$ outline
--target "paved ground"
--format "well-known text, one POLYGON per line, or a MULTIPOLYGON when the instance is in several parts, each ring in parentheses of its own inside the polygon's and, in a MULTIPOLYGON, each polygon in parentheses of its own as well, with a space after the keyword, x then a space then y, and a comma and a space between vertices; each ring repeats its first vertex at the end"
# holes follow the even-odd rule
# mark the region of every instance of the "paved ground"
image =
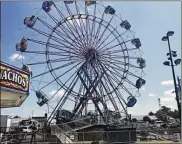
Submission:
POLYGON ((137 141, 136 144, 181 144, 181 142, 177 142, 167 141, 137 141))

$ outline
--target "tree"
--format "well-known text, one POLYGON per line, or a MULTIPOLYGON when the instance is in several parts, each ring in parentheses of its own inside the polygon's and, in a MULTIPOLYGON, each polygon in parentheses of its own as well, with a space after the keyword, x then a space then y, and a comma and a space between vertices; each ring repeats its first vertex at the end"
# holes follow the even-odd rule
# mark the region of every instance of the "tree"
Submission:
POLYGON ((143 121, 148 122, 146 121, 150 122, 151 120, 148 116, 144 116, 143 119, 143 121))
POLYGON ((171 108, 165 107, 167 106, 162 106, 161 109, 156 112, 156 114, 155 114, 158 119, 163 121, 166 122, 167 122, 167 116, 169 116, 176 119, 177 118, 179 118, 179 111, 177 110, 172 111, 171 108))
POLYGON ((134 117, 131 121, 136 123, 137 121, 136 117, 135 119, 134 117))
POLYGON ((149 113, 149 116, 153 116, 154 114, 151 110, 149 113))
POLYGON ((162 111, 167 114, 171 111, 171 108, 164 106, 162 106, 161 108, 161 112, 162 111))
POLYGON ((17 116, 12 117, 15 118, 20 118, 22 117, 15 115, 17 116))
POLYGON ((155 114, 159 121, 160 120, 164 122, 167 122, 167 114, 160 110, 155 113, 157 114, 155 114))

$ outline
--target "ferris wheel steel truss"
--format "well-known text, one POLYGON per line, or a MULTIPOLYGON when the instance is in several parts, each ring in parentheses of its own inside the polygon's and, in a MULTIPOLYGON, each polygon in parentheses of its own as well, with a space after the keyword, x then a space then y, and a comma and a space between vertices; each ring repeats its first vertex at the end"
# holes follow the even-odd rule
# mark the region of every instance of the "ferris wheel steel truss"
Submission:
POLYGON ((71 99, 70 100, 75 102, 75 106, 72 113, 81 114, 86 107, 90 99, 101 116, 104 116, 104 112, 110 111, 106 102, 106 101, 110 101, 115 111, 120 112, 117 102, 123 108, 122 112, 127 115, 127 101, 121 93, 121 88, 129 96, 135 97, 135 95, 139 95, 138 91, 141 86, 138 87, 136 83, 132 82, 128 77, 132 77, 139 81, 140 86, 146 83, 142 78, 144 73, 141 67, 131 63, 131 61, 141 61, 146 62, 140 57, 142 56, 140 48, 141 44, 139 39, 134 37, 133 33, 130 29, 126 28, 126 30, 121 33, 117 31, 120 27, 122 29, 121 24, 113 26, 112 22, 115 20, 125 23, 117 14, 106 13, 106 7, 100 2, 93 5, 93 14, 89 13, 88 6, 84 5, 85 11, 83 14, 80 10, 80 3, 76 1, 71 4, 74 5, 76 15, 74 14, 69 6, 70 4, 63 3, 68 16, 65 16, 64 12, 59 9, 54 1, 51 6, 59 15, 60 19, 58 19, 51 14, 51 12, 45 12, 56 26, 53 26, 41 18, 36 16, 36 23, 39 22, 52 32, 48 33, 41 30, 35 26, 29 26, 30 29, 47 38, 47 42, 33 38, 26 38, 27 41, 41 45, 46 48, 43 50, 32 50, 29 48, 21 53, 30 54, 45 55, 46 60, 40 62, 26 63, 27 66, 47 65, 48 70, 32 76, 32 80, 50 73, 54 78, 38 90, 42 90, 55 82, 60 86, 56 92, 49 98, 49 103, 60 90, 64 89, 65 91, 56 106, 52 107, 53 110, 48 120, 49 121, 55 116, 56 110, 61 109, 70 96, 75 98, 75 101, 71 99), (75 67, 75 70, 64 83, 61 78, 72 71, 75 67), (97 15, 97 7, 104 9, 99 18, 97 15), (67 69, 62 74, 55 72, 61 69, 67 69), (126 36, 126 41, 123 37, 126 33, 130 33, 130 36, 126 36), (128 43, 132 43, 132 47, 127 48, 128 43), (99 104, 102 104, 104 110, 100 109, 99 104), (103 19, 110 14, 111 15, 107 20, 103 19), (65 64, 58 66, 61 62, 65 62, 65 64), (135 90, 135 94, 131 93, 134 88, 135 90), (139 70, 142 75, 137 75, 139 70), (129 85, 130 89, 124 84, 129 85), (76 85, 80 88, 75 89, 76 85), (129 71, 133 68, 133 72, 129 71), (133 57, 130 52, 133 52, 133 57), (57 59, 50 59, 53 57, 57 59), (118 102, 115 101, 116 98, 118 102))

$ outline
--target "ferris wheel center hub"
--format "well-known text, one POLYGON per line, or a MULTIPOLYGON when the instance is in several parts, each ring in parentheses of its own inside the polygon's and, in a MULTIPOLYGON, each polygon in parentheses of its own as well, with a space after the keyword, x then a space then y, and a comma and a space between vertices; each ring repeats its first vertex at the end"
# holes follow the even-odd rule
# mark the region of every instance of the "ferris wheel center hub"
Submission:
POLYGON ((85 59, 88 60, 93 61, 97 59, 98 54, 96 50, 94 49, 90 49, 86 52, 85 57, 85 59))

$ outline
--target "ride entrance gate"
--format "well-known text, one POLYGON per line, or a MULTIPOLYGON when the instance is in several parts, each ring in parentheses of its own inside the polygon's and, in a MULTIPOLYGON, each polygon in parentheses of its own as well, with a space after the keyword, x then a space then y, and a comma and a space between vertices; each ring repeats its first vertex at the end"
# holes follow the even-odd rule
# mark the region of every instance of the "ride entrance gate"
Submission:
POLYGON ((1 62, 0 65, 0 81, 1 93, 0 102, 1 100, 0 108, 4 108, 17 107, 21 106, 21 105, 29 95, 29 87, 30 75, 29 73, 18 68, 3 62, 1 62))

